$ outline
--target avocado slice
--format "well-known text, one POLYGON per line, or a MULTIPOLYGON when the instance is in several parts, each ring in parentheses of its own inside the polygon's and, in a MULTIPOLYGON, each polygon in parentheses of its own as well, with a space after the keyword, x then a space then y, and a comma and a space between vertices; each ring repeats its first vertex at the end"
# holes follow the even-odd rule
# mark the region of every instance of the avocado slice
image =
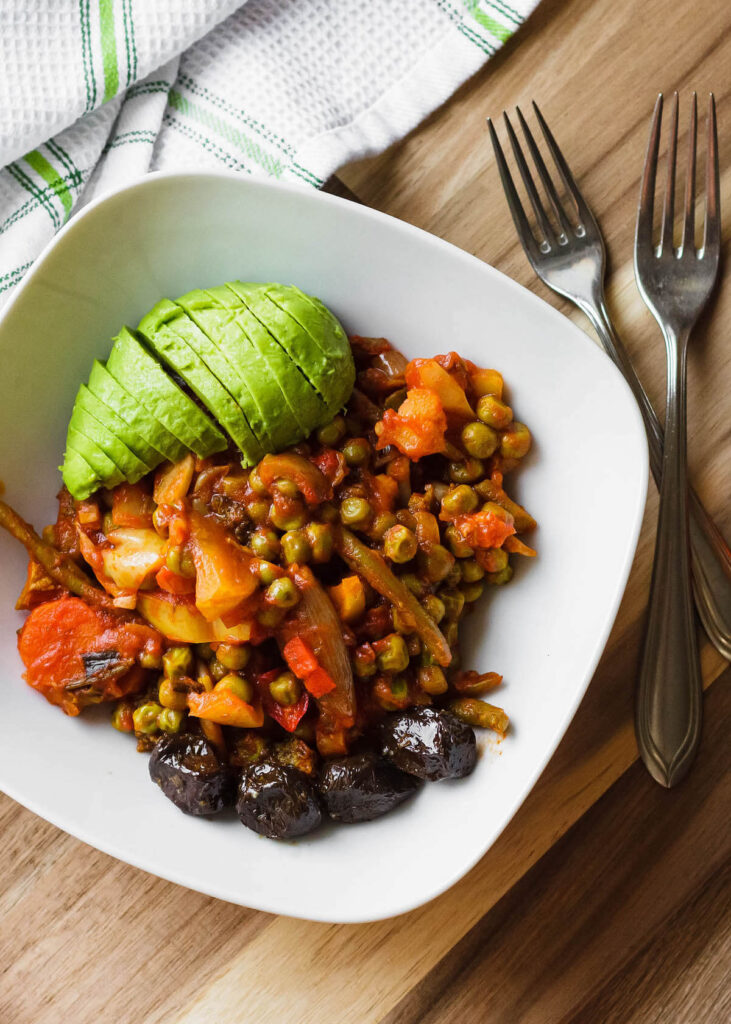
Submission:
POLYGON ((233 396, 241 408, 263 452, 273 451, 274 445, 266 427, 266 418, 259 403, 264 401, 261 388, 257 389, 256 377, 252 382, 251 375, 258 372, 262 361, 247 338, 242 352, 241 337, 234 339, 232 331, 226 332, 226 325, 232 314, 222 310, 204 290, 196 289, 176 299, 176 303, 187 316, 186 340, 197 352, 233 396))
POLYGON ((355 380, 355 368, 349 341, 343 327, 327 307, 316 298, 306 294, 297 287, 272 283, 262 286, 268 298, 301 327, 312 340, 313 344, 303 355, 311 361, 302 369, 316 384, 334 415, 349 399, 355 380))
POLYGON ((128 482, 134 483, 149 472, 148 467, 118 438, 104 425, 85 409, 78 393, 70 422, 71 426, 96 444, 110 459, 128 482))
MULTIPOLYGON (((332 419, 325 396, 327 389, 322 387, 323 381, 332 387, 332 382, 324 379, 333 372, 327 363, 324 371, 318 364, 324 360, 313 359, 312 351, 313 346, 312 340, 302 328, 264 294, 260 285, 233 282, 226 285, 276 341, 291 360, 292 370, 288 379, 287 393, 293 400, 291 404, 299 421, 311 430, 332 419)), ((319 350, 315 349, 315 355, 319 357, 319 350)))
POLYGON ((85 500, 101 486, 101 482, 97 475, 87 461, 72 448, 66 448, 63 465, 61 468, 63 481, 67 489, 76 500, 85 500))
POLYGON ((88 383, 89 392, 116 412, 118 416, 141 436, 145 438, 158 462, 164 459, 175 462, 183 458, 187 451, 186 447, 172 434, 110 374, 103 363, 95 359, 88 383))
POLYGON ((143 438, 108 406, 91 392, 87 386, 82 384, 79 389, 76 400, 80 407, 90 414, 122 442, 145 469, 145 473, 149 472, 157 466, 163 459, 160 453, 145 442, 143 438))
MULTIPOLYGON (((312 418, 307 418, 297 400, 298 388, 300 375, 287 354, 270 333, 250 311, 237 295, 225 285, 206 290, 217 302, 228 310, 234 330, 242 333, 263 360, 259 381, 269 383, 269 395, 267 405, 267 426, 277 449, 286 447, 307 436, 313 428, 312 418)), ((308 390, 304 387, 303 394, 308 390)))
MULTIPOLYGON (((203 340, 203 346, 213 350, 225 370, 228 365, 212 343, 188 317, 184 310, 164 298, 141 320, 138 329, 158 356, 178 373, 224 428, 243 454, 243 465, 248 466, 256 464, 265 453, 255 437, 243 412, 230 392, 202 358, 193 341, 203 340)), ((229 376, 236 377, 229 367, 229 376)))
POLYGON ((96 442, 70 424, 67 433, 67 450, 71 448, 86 461, 96 474, 99 479, 99 485, 112 488, 125 479, 123 473, 96 442))
MULTIPOLYGON (((225 284, 234 294, 238 296, 252 314, 286 352, 294 364, 294 368, 307 383, 307 391, 312 399, 303 414, 311 425, 310 429, 332 419, 329 409, 329 396, 338 388, 333 377, 336 372, 332 361, 324 357, 309 335, 285 310, 278 306, 266 295, 261 286, 238 281, 225 284)), ((289 382, 295 383, 293 374, 289 382)))
POLYGON ((310 431, 303 428, 289 404, 281 384, 291 370, 291 365, 280 348, 224 285, 206 290, 211 302, 211 310, 199 309, 191 312, 200 327, 236 365, 243 376, 261 413, 261 425, 270 441, 270 450, 281 450, 305 436, 310 431), (259 329, 250 333, 247 329, 246 317, 259 329))
POLYGON ((107 369, 123 387, 135 395, 146 408, 153 410, 156 418, 189 449, 202 458, 227 448, 227 440, 205 413, 171 379, 157 360, 128 328, 123 328, 116 338, 107 362, 107 369))

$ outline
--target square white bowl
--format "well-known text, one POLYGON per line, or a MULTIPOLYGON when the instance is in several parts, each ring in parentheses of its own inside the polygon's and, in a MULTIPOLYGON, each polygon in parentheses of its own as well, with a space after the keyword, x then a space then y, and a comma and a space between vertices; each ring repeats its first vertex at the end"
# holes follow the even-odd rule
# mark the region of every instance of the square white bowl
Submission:
MULTIPOLYGON (((131 864, 199 891, 265 911, 334 922, 358 922, 396 915, 428 901, 459 879, 489 848, 521 804, 560 741, 588 685, 616 615, 637 542, 647 488, 647 450, 640 414, 619 372, 585 335, 546 303, 471 256, 414 227, 344 200, 294 187, 254 181, 227 173, 151 175, 90 205, 56 236, 0 318, 0 435, 5 439, 0 468, 7 499, 38 528, 53 520, 66 427, 78 383, 87 378, 93 357, 106 358, 112 336, 124 322, 133 324, 160 298, 233 279, 295 283, 328 303, 351 333, 386 336, 410 358, 453 350, 504 373, 515 414, 534 431, 535 449, 507 486, 536 516, 538 558, 523 565, 512 583, 483 599, 465 627, 464 666, 502 672, 507 683, 494 699, 511 714, 511 734, 499 745, 486 737, 477 770, 468 779, 425 786, 414 800, 374 823, 326 828, 293 844, 268 841, 243 828, 233 817, 203 821, 181 814, 148 779, 147 758, 136 754, 131 739, 110 729, 104 714, 68 719, 23 683, 14 635, 24 619, 13 607, 25 575, 26 556, 6 535, 0 535, 0 683, 3 693, 3 739, 0 745, 0 788, 33 811, 84 841, 131 864)), ((480 215, 489 230, 489 204, 480 215)))

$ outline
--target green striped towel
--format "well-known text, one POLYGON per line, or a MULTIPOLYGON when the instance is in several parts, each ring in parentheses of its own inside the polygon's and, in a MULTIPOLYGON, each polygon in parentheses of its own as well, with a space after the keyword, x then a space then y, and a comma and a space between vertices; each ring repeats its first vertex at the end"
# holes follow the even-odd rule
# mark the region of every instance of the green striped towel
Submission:
POLYGON ((381 150, 415 126, 485 62, 518 27, 539 0, 247 0, 65 0, 1 0, 0 17, 0 305, 6 301, 47 242, 79 207, 104 191, 158 169, 222 167, 318 187, 344 162, 381 150))

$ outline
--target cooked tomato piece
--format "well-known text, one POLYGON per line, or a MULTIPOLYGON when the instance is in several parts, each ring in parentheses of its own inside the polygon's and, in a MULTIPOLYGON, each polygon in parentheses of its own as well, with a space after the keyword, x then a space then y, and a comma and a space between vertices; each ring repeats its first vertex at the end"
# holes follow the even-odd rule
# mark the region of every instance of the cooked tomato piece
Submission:
MULTIPOLYGON (((386 408, 381 419, 374 427, 378 440, 376 447, 380 450, 391 444, 412 460, 443 451, 445 446, 445 434, 447 427, 447 419, 439 397, 434 390, 419 387, 409 388, 406 398, 396 411, 386 408)), ((438 365, 434 365, 451 383, 451 379, 438 365)))

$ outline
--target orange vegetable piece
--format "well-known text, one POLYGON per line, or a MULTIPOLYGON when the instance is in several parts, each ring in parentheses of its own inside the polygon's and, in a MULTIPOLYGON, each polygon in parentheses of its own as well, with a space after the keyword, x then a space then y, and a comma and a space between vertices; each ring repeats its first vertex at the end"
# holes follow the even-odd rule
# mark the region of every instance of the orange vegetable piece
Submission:
POLYGON ((187 700, 189 712, 191 716, 224 725, 240 728, 258 728, 262 726, 264 721, 263 709, 248 703, 229 690, 214 690, 209 692, 188 694, 187 700))
POLYGON ((285 644, 282 650, 283 655, 290 669, 299 678, 304 680, 309 675, 316 671, 320 666, 312 650, 306 642, 299 637, 294 637, 285 644))
POLYGON ((459 515, 453 520, 455 526, 466 543, 472 547, 485 548, 500 548, 506 539, 516 532, 512 517, 506 513, 504 520, 489 509, 483 509, 478 512, 459 515))
POLYGON ((140 591, 137 596, 137 611, 168 639, 185 643, 206 643, 210 642, 243 643, 251 639, 252 632, 251 623, 246 620, 228 627, 219 619, 209 622, 203 617, 189 595, 176 595, 162 590, 152 592, 140 591))
POLYGON ((433 359, 414 359, 407 366, 405 372, 405 379, 408 388, 432 390, 438 397, 445 412, 466 418, 474 418, 474 414, 463 389, 451 375, 433 359))
POLYGON ((172 571, 166 566, 162 566, 158 571, 155 578, 158 585, 161 589, 173 594, 183 595, 195 593, 195 580, 180 575, 172 571))
POLYGON ((477 367, 473 368, 474 364, 468 364, 470 385, 472 391, 475 397, 479 398, 485 395, 491 395, 501 399, 503 394, 503 379, 501 374, 497 370, 491 369, 484 369, 477 367))
POLYGON ((336 684, 330 675, 322 667, 318 667, 315 671, 306 677, 303 681, 306 688, 316 700, 331 692, 336 689, 336 684))
POLYGON ((517 537, 511 536, 506 539, 503 546, 508 552, 522 555, 528 557, 535 557, 537 554, 536 550, 526 544, 517 537))
MULTIPOLYGON (((445 434, 447 427, 447 420, 439 397, 433 390, 416 387, 409 390, 406 398, 397 411, 386 409, 381 420, 375 424, 375 431, 378 437, 377 449, 381 449, 390 444, 394 445, 405 455, 414 460, 443 451, 445 446, 445 434)), ((442 372, 441 368, 434 364, 442 372)))
POLYGON ((128 528, 152 528, 152 515, 155 505, 151 496, 140 483, 134 484, 122 483, 113 490, 112 519, 115 527, 128 528))
POLYGON ((176 463, 166 463, 157 471, 154 487, 154 500, 157 505, 165 504, 172 505, 184 498, 191 484, 195 467, 195 457, 189 452, 183 459, 176 463))
POLYGON ((232 611, 256 589, 257 581, 252 568, 253 556, 251 552, 239 545, 221 524, 192 510, 188 513, 189 541, 196 569, 195 594, 195 604, 205 619, 211 622, 232 611))
POLYGON ((270 489, 278 478, 284 478, 294 481, 308 505, 317 505, 332 497, 332 488, 328 480, 316 464, 293 452, 285 452, 277 454, 266 454, 257 467, 259 476, 264 486, 270 489))
POLYGON ((82 707, 90 703, 118 699, 141 686, 145 676, 135 671, 135 662, 144 649, 162 652, 162 638, 151 629, 128 622, 113 613, 92 608, 79 598, 66 596, 44 603, 32 611, 19 633, 18 650, 26 668, 25 677, 29 685, 43 694, 50 703, 60 706, 67 715, 78 715, 82 707))
POLYGON ((356 575, 352 575, 343 578, 340 584, 329 587, 328 592, 341 620, 348 623, 355 621, 365 612, 366 597, 364 588, 361 579, 356 575))

